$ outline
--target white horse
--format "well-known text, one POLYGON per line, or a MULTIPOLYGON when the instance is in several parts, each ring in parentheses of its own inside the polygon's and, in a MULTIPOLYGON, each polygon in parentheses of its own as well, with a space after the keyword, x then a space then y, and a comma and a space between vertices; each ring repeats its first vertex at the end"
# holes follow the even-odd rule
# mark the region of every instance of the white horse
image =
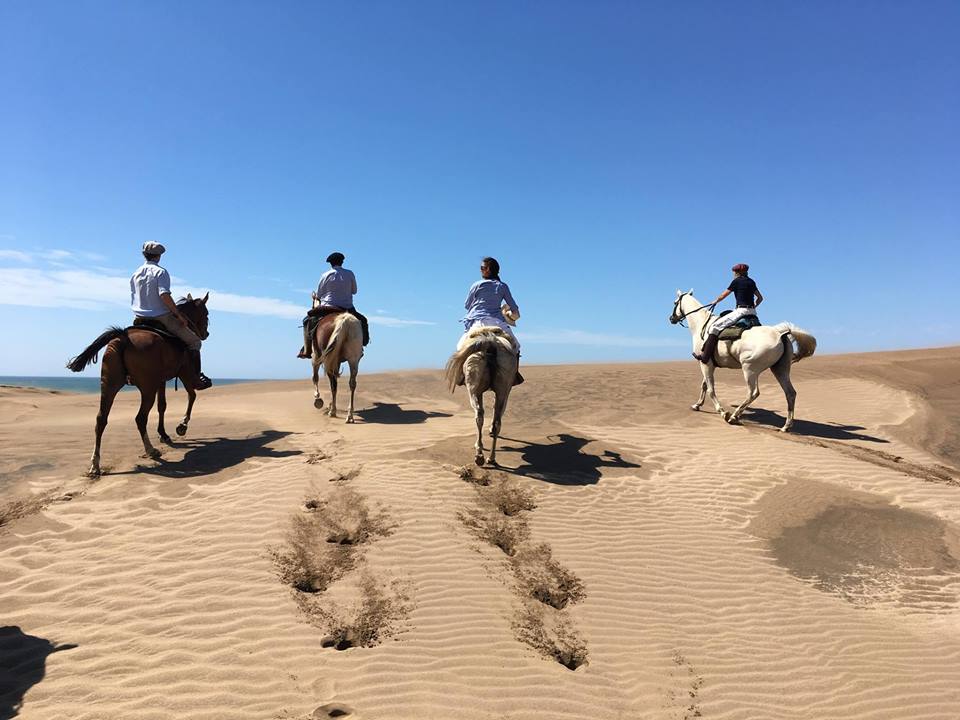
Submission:
POLYGON ((323 408, 324 402, 320 396, 319 383, 319 369, 322 364, 329 381, 332 397, 330 407, 324 412, 333 419, 337 417, 337 396, 338 380, 342 363, 347 361, 350 371, 350 399, 346 423, 354 423, 354 401, 359 363, 363 353, 363 343, 362 326, 359 319, 347 312, 323 317, 312 335, 312 380, 314 387, 314 404, 316 408, 323 408))
MULTIPOLYGON (((759 375, 769 367, 785 393, 788 411, 786 421, 780 432, 787 432, 793 424, 796 393, 790 379, 791 364, 813 355, 817 345, 816 338, 787 321, 774 326, 758 326, 744 331, 739 340, 720 340, 714 361, 699 364, 703 377, 699 400, 690 408, 698 412, 708 394, 718 412, 727 423, 736 424, 744 411, 759 395, 759 375), (741 368, 748 388, 748 397, 732 412, 726 412, 715 394, 714 373, 716 367, 741 368)), ((712 306, 704 306, 689 292, 678 291, 670 319, 672 325, 687 320, 692 337, 694 353, 700 350, 709 325, 715 318, 711 312, 712 306)))
POLYGON ((491 326, 475 326, 462 337, 455 352, 448 361, 445 372, 445 376, 452 393, 462 377, 469 392, 471 405, 474 409, 477 428, 477 440, 475 446, 475 461, 478 466, 485 464, 482 431, 484 418, 483 393, 491 389, 495 395, 494 415, 491 428, 492 445, 489 457, 489 465, 496 465, 496 446, 500 431, 502 419, 518 368, 518 358, 517 349, 506 332, 500 328, 491 326))

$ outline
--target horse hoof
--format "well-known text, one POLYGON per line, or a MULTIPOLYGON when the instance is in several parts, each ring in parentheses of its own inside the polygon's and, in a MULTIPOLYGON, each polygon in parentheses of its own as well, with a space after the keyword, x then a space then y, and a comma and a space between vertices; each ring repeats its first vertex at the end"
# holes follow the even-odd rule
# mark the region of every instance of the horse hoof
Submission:
POLYGON ((314 407, 317 409, 322 409, 324 406, 324 402, 322 398, 315 398, 314 403, 314 407))
POLYGON ((346 424, 354 424, 355 422, 354 417, 352 416, 348 416, 346 420, 346 424))
POLYGON ((158 449, 154 448, 149 451, 144 453, 139 457, 147 459, 158 460, 162 457, 162 453, 158 449))
POLYGON ((163 434, 159 436, 161 442, 165 443, 166 444, 172 444, 172 439, 169 435, 165 434, 163 434))
POLYGON ((176 434, 181 437, 185 435, 187 431, 188 427, 186 423, 180 423, 176 428, 176 434))
POLYGON ((780 428, 779 432, 783 433, 787 433, 790 429, 790 427, 788 426, 783 426, 785 427, 780 428))
POLYGON ((475 463, 478 467, 482 467, 483 466, 485 462, 485 458, 481 455, 477 455, 475 458, 475 463))
POLYGON ((85 475, 89 478, 97 478, 101 476, 101 469, 97 466, 92 466, 85 475))
POLYGON ((693 411, 698 411, 700 410, 700 406, 698 405, 691 405, 690 408, 693 411))

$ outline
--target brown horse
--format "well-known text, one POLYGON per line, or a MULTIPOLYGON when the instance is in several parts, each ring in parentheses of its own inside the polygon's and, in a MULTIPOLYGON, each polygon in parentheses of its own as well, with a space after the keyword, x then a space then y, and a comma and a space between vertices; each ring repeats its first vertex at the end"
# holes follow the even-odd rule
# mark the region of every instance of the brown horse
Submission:
MULTIPOLYGON (((186 434, 196 396, 194 385, 197 378, 196 372, 187 350, 180 344, 149 330, 134 327, 125 329, 114 327, 108 329, 80 354, 66 365, 72 372, 79 372, 96 359, 97 354, 105 347, 101 369, 100 405, 96 421, 96 440, 88 474, 93 477, 101 475, 100 456, 101 440, 115 396, 129 379, 140 390, 141 402, 136 422, 144 447, 143 457, 158 459, 162 453, 152 445, 147 434, 147 421, 149 413, 156 400, 159 414, 158 431, 161 441, 169 444, 171 440, 164 429, 164 414, 166 409, 165 382, 178 377, 189 395, 185 417, 175 430, 180 437, 186 434)), ((194 299, 189 295, 177 303, 179 311, 186 318, 191 329, 203 340, 209 337, 208 326, 207 294, 201 299, 194 299)))
MULTIPOLYGON (((333 418, 337 417, 337 396, 338 380, 342 363, 348 362, 350 370, 350 399, 346 423, 354 423, 354 401, 359 363, 363 353, 363 334, 360 320, 348 312, 344 311, 323 316, 312 336, 312 380, 314 387, 314 405, 319 409, 324 405, 319 388, 319 369, 322 364, 329 381, 332 398, 330 407, 325 413, 333 418)), ((314 303, 316 308, 317 302, 315 298, 314 303)))

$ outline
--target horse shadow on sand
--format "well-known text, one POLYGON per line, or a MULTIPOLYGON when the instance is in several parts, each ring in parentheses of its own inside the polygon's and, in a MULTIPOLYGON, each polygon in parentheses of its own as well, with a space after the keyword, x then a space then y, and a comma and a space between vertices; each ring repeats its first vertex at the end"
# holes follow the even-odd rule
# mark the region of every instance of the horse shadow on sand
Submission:
POLYGON ((548 436, 546 443, 537 443, 503 437, 502 440, 522 443, 523 447, 503 446, 498 452, 520 453, 521 464, 515 468, 499 467, 504 471, 560 485, 590 485, 598 483, 602 475, 602 468, 613 468, 622 469, 641 468, 640 464, 625 460, 620 453, 610 450, 605 450, 598 455, 587 453, 582 450, 593 440, 568 434, 548 436))
MULTIPOLYGON (((789 434, 835 440, 852 440, 877 443, 889 443, 888 440, 861 432, 867 428, 862 426, 834 423, 823 423, 799 418, 794 421, 789 434)), ((759 425, 774 427, 778 429, 784 425, 785 417, 773 411, 760 408, 748 408, 744 413, 743 418, 759 425)))
POLYGON ((23 698, 29 690, 43 680, 46 670, 46 659, 51 653, 77 648, 75 644, 55 644, 46 639, 26 634, 17 626, 0 626, 0 720, 6 720, 17 717, 23 705, 23 698))
POLYGON ((414 424, 426 422, 429 418, 444 417, 453 417, 450 413, 427 411, 416 409, 404 409, 400 404, 374 402, 373 407, 354 411, 364 422, 380 424, 414 424))
POLYGON ((171 447, 190 447, 181 459, 175 462, 161 457, 156 465, 146 466, 142 465, 133 470, 117 474, 145 473, 173 478, 190 478, 214 474, 238 465, 253 458, 282 458, 302 454, 302 450, 277 450, 269 445, 291 434, 286 431, 267 430, 253 436, 241 438, 230 438, 222 437, 172 443, 171 447))

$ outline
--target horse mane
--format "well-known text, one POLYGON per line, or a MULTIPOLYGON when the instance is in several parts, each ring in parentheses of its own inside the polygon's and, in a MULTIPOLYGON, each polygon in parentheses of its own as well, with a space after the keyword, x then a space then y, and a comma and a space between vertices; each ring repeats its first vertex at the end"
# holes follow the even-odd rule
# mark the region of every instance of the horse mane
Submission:
POLYGON ((459 348, 452 354, 447 363, 444 372, 445 379, 451 392, 455 391, 459 378, 463 371, 463 365, 470 356, 479 352, 485 352, 488 365, 492 376, 498 365, 497 360, 497 354, 501 349, 515 354, 516 349, 507 333, 499 327, 487 326, 474 326, 466 335, 459 348))

